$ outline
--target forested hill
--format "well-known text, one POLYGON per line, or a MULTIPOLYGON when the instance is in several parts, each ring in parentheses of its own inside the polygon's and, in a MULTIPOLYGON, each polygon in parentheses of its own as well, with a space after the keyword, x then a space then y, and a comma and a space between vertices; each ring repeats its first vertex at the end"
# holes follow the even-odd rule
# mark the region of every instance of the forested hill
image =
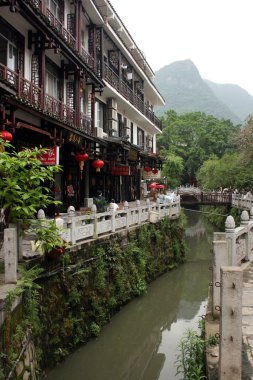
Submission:
POLYGON ((232 110, 240 119, 244 121, 248 115, 253 115, 253 97, 245 90, 239 86, 234 84, 219 84, 212 82, 208 80, 204 80, 212 90, 216 96, 232 110))
POLYGON ((157 71, 154 83, 164 98, 166 103, 164 107, 156 107, 155 111, 158 116, 162 116, 166 110, 173 109, 179 114, 198 111, 206 113, 208 115, 212 115, 220 119, 229 119, 236 124, 241 124, 245 117, 242 111, 235 113, 234 106, 235 100, 233 97, 233 103, 229 102, 229 97, 222 96, 222 91, 219 91, 219 96, 215 94, 214 85, 212 89, 201 77, 197 68, 191 60, 186 60, 182 61, 178 61, 164 67, 157 71), (224 103, 232 103, 233 111, 224 103))

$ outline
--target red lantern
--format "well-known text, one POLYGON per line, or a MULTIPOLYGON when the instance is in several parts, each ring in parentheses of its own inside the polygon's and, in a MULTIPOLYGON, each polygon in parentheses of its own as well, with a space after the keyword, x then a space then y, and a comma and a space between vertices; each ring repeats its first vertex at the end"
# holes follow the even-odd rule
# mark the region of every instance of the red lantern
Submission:
POLYGON ((11 142, 13 137, 11 133, 7 131, 3 130, 5 131, 1 131, 0 137, 6 142, 6 141, 11 142))
POLYGON ((158 173, 158 169, 153 168, 152 171, 153 174, 157 174, 158 173))
POLYGON ((152 170, 152 168, 148 166, 146 168, 145 166, 143 170, 147 172, 153 171, 152 170))
POLYGON ((104 161, 100 160, 101 159, 97 159, 93 161, 92 166, 97 170, 95 171, 100 172, 100 170, 104 165, 104 161))
POLYGON ((83 152, 77 152, 75 155, 75 160, 79 162, 80 172, 80 178, 82 179, 83 168, 84 166, 84 162, 88 160, 89 158, 88 154, 83 152))

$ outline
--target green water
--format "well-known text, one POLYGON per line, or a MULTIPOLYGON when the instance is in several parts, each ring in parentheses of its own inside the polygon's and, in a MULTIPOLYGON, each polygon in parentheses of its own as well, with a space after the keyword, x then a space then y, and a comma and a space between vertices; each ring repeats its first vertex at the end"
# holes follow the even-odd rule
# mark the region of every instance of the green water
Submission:
POLYGON ((178 350, 178 343, 187 328, 197 329, 200 316, 205 314, 206 308, 208 285, 211 280, 211 273, 209 269, 211 261, 212 228, 201 220, 200 212, 187 211, 188 223, 188 228, 186 229, 188 250, 186 263, 174 270, 162 276, 150 285, 146 294, 134 300, 122 309, 117 315, 112 318, 111 323, 104 327, 101 335, 76 351, 63 363, 57 368, 48 373, 48 380, 172 380, 181 378, 176 376, 175 361, 178 350))

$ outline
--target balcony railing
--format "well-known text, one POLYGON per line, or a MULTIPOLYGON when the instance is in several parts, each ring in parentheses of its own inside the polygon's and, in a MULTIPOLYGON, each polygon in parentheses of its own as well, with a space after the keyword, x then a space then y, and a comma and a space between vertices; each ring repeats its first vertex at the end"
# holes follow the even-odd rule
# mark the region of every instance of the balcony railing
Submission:
POLYGON ((114 89, 115 89, 127 100, 144 115, 151 121, 161 130, 162 128, 162 123, 148 107, 138 95, 134 93, 130 87, 124 82, 120 79, 118 75, 107 65, 105 63, 104 78, 114 89))
POLYGON ((82 113, 81 115, 80 125, 76 125, 76 114, 75 110, 68 106, 60 100, 56 99, 48 94, 43 95, 43 89, 34 84, 21 76, 20 73, 15 72, 0 63, 0 81, 15 91, 18 100, 37 110, 54 118, 83 132, 92 136, 92 127, 91 118, 82 113))
POLYGON ((95 71, 94 60, 92 56, 82 47, 80 53, 77 48, 77 43, 76 39, 63 25, 53 14, 48 8, 44 8, 42 2, 42 0, 25 0, 35 9, 38 13, 38 11, 45 16, 49 22, 50 26, 54 29, 55 29, 58 34, 70 47, 75 53, 78 53, 83 60, 89 67, 95 71))
POLYGON ((74 49, 76 48, 76 40, 75 38, 62 24, 53 14, 47 7, 46 11, 46 15, 49 21, 50 21, 50 25, 57 30, 57 31, 70 46, 74 49))

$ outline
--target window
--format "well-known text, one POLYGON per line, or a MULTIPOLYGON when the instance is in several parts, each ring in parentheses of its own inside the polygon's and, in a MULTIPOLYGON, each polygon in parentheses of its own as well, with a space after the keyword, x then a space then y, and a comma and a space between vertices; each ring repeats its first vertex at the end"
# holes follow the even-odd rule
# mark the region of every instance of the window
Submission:
POLYGON ((60 9, 59 4, 57 0, 47 0, 47 6, 48 8, 55 18, 60 19, 60 9))
POLYGON ((46 65, 46 82, 45 89, 47 94, 57 99, 59 99, 59 77, 57 67, 56 67, 52 64, 49 62, 47 62, 46 65))
POLYGON ((133 124, 131 121, 131 127, 130 125, 131 131, 131 140, 130 140, 132 144, 133 142, 133 124))
POLYGON ((16 71, 17 71, 18 63, 18 59, 17 48, 12 43, 8 42, 8 54, 7 65, 11 70, 16 71))
POLYGON ((95 106, 95 111, 96 119, 95 117, 96 125, 97 129, 98 127, 102 128, 104 132, 106 132, 105 117, 105 107, 104 103, 100 102, 101 101, 96 101, 95 106))
POLYGON ((122 115, 118 113, 118 137, 122 137, 123 135, 123 124, 122 115))
POLYGON ((144 150, 144 131, 142 130, 138 127, 137 130, 137 145, 143 148, 144 150))
POLYGON ((16 71, 19 69, 21 73, 23 73, 24 65, 24 37, 17 31, 8 23, 0 16, 0 63, 8 67, 11 71, 16 71))

